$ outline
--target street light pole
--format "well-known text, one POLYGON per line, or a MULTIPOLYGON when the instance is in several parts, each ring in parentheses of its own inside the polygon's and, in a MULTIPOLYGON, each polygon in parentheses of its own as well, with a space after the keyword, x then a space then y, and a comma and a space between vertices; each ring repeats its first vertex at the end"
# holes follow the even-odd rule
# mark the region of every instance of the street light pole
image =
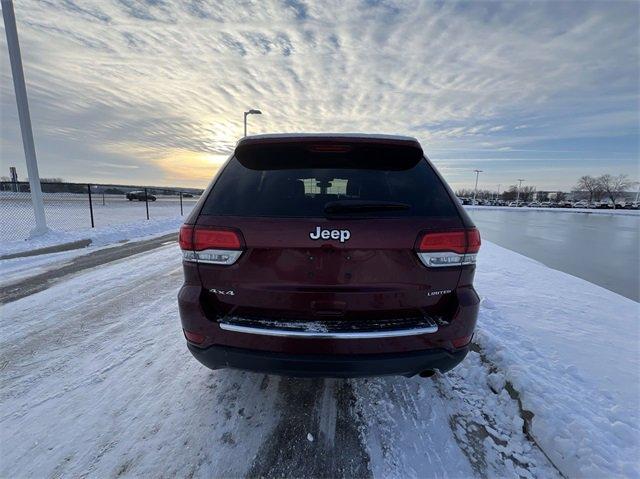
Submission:
POLYGON ((25 82, 18 37, 13 4, 12 0, 2 0, 1 3, 14 86, 24 151, 30 188, 31 198, 34 210, 35 227, 30 233, 30 237, 42 235, 49 231, 46 225, 46 221, 34 143, 25 82))
POLYGON ((516 204, 517 206, 519 202, 520 191, 522 183, 526 179, 517 179, 517 180, 519 183, 517 191, 517 195, 516 204))
POLYGON ((477 189, 479 173, 483 171, 484 170, 479 170, 477 169, 473 171, 477 174, 476 175, 475 187, 474 190, 473 203, 475 206, 476 202, 477 189))
POLYGON ((252 114, 256 114, 260 115, 263 113, 259 110, 255 109, 251 109, 249 110, 244 112, 244 135, 246 138, 247 134, 247 116, 252 114))

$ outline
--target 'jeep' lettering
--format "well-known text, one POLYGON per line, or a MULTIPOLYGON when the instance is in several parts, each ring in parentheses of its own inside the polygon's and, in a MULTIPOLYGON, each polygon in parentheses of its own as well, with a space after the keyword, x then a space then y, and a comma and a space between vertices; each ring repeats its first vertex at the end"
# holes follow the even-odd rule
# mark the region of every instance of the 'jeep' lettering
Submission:
POLYGON ((325 240, 329 239, 338 240, 342 243, 346 242, 350 237, 350 230, 340 230, 334 229, 330 230, 322 229, 321 227, 317 226, 314 232, 310 232, 309 235, 312 240, 324 239, 325 240))

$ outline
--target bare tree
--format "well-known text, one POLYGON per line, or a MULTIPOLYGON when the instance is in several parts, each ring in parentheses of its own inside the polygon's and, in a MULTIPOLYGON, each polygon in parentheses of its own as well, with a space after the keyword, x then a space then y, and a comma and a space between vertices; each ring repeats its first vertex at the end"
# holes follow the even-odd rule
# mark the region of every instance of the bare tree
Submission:
POLYGON ((594 187, 593 194, 594 201, 599 202, 600 202, 605 192, 603 187, 601 183, 598 181, 594 187))
POLYGON ((516 199, 517 191, 517 186, 515 185, 511 185, 501 194, 501 198, 505 201, 512 201, 516 199))
POLYGON ((603 191, 613 204, 614 210, 616 200, 627 190, 632 186, 633 182, 629 180, 627 175, 623 174, 617 176, 613 176, 609 174, 604 174, 597 179, 603 191))
POLYGON ((536 190, 536 186, 524 186, 520 188, 520 201, 527 202, 529 202, 532 198, 536 190))
POLYGON ((595 178, 589 175, 584 175, 578 179, 576 186, 573 190, 578 193, 583 192, 587 192, 589 196, 589 203, 593 202, 594 200, 598 201, 602 195, 603 190, 599 178, 595 178))
POLYGON ((456 196, 461 197, 469 197, 473 196, 473 190, 471 189, 462 188, 455 191, 456 196))

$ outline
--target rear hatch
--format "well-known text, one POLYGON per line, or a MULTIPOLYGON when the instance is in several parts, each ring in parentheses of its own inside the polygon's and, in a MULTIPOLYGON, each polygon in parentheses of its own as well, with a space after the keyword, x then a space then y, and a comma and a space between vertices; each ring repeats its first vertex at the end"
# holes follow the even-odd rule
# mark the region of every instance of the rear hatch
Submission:
MULTIPOLYGON (((203 287, 203 304, 211 319, 235 318, 264 318, 276 321, 298 320, 317 321, 354 320, 398 320, 417 317, 446 317, 455 306, 452 294, 458 283, 466 246, 468 225, 448 189, 423 154, 417 142, 306 138, 279 142, 248 142, 240 144, 213 184, 195 222, 181 234, 191 242, 203 287), (462 239, 460 262, 427 267, 418 250, 442 250, 440 235, 445 233, 462 239)), ((434 252, 436 264, 443 254, 434 252)))

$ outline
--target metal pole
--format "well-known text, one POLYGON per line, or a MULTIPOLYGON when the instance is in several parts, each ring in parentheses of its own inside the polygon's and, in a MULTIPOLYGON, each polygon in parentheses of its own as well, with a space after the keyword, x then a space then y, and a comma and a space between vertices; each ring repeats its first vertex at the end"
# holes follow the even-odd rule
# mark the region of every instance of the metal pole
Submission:
POLYGON ((519 202, 520 190, 523 180, 524 181, 526 180, 522 179, 518 179, 519 184, 517 190, 517 197, 516 202, 517 206, 519 202))
POLYGON ((49 231, 47 227, 42 193, 39 176, 28 103, 26 88, 13 6, 12 0, 1 0, 2 9, 13 80, 23 144, 25 155, 32 202, 36 226, 30 233, 30 237, 35 237, 44 234, 49 231))
POLYGON ((93 228, 95 227, 94 222, 94 217, 92 205, 92 202, 91 185, 87 183, 89 202, 90 213, 91 223, 91 227, 93 228))
POLYGON ((179 192, 180 200, 180 206, 181 216, 183 216, 183 196, 181 191, 179 192))
POLYGON ((244 112, 244 135, 246 138, 247 134, 247 119, 248 113, 246 112, 244 112))
POLYGON ((148 197, 147 188, 144 188, 145 197, 146 213, 146 217, 148 221, 149 219, 149 214, 148 197))
POLYGON ((474 190, 473 203, 475 206, 476 201, 477 189, 479 173, 483 171, 481 170, 476 170, 478 169, 474 170, 476 173, 475 189, 474 190))

